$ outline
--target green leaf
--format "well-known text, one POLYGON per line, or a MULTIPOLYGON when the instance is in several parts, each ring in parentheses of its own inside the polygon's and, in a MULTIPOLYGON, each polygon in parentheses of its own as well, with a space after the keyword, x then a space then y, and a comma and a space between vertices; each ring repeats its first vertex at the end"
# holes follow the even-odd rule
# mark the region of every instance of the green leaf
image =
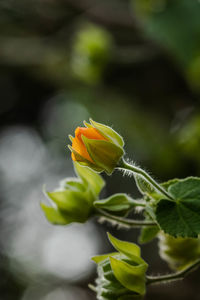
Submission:
POLYGON ((98 174, 91 169, 87 167, 82 166, 78 163, 74 162, 75 172, 76 170, 77 176, 79 176, 81 178, 83 182, 88 183, 89 185, 92 189, 96 195, 100 195, 99 194, 103 188, 105 184, 105 182, 103 178, 98 174))
POLYGON ((145 263, 141 257, 140 258, 141 250, 140 252, 140 247, 133 243, 128 242, 124 241, 122 241, 114 237, 109 233, 108 232, 108 236, 110 241, 116 250, 123 254, 132 260, 132 261, 140 264, 141 263, 145 263))
POLYGON ((172 195, 176 197, 176 199, 199 199, 200 201, 200 178, 194 177, 188 177, 188 178, 180 180, 177 182, 169 186, 168 190, 172 195))
POLYGON ((53 224, 58 225, 65 225, 70 223, 72 221, 70 220, 65 218, 59 210, 53 207, 47 206, 43 203, 40 204, 40 205, 48 221, 53 224))
POLYGON ((140 22, 142 22, 145 34, 149 34, 149 37, 154 40, 160 45, 166 49, 167 53, 169 53, 176 63, 182 67, 188 66, 198 52, 199 48, 199 30, 200 26, 199 9, 199 1, 177 0, 170 1, 160 0, 153 1, 147 0, 132 0, 135 15, 139 17, 140 22), (191 20, 188 22, 185 20, 191 20))
POLYGON ((115 194, 105 199, 100 200, 96 200, 93 205, 97 208, 104 209, 108 211, 110 211, 114 213, 117 212, 117 213, 121 212, 123 216, 125 214, 126 214, 133 204, 133 202, 134 200, 130 198, 127 194, 120 193, 116 194, 115 194))
POLYGON ((175 200, 171 201, 166 199, 161 199, 157 206, 156 213, 156 218, 161 228, 164 232, 169 234, 175 237, 197 237, 200 232, 200 178, 190 177, 183 180, 179 180, 179 181, 169 186, 168 190, 175 200))
POLYGON ((171 179, 161 184, 166 190, 168 190, 170 186, 171 186, 176 183, 180 181, 180 179, 176 178, 175 179, 171 179))
POLYGON ((113 272, 115 276, 121 284, 131 291, 136 292, 141 295, 145 294, 145 274, 147 267, 148 266, 144 265, 133 266, 123 261, 118 260, 112 257, 110 257, 110 261, 113 272))
POLYGON ((185 201, 178 202, 174 202, 164 199, 158 203, 156 213, 158 222, 161 228, 164 232, 169 234, 175 237, 197 237, 200 230, 200 217, 198 212, 194 212, 193 209, 200 209, 200 205, 196 206, 195 202, 191 203, 184 203, 185 201), (192 209, 189 207, 192 206, 192 209))
POLYGON ((124 152, 122 148, 108 141, 102 140, 89 139, 82 135, 82 139, 85 145, 90 156, 94 162, 96 167, 98 168, 106 171, 106 173, 111 174, 116 166, 121 157, 123 156, 124 152))
POLYGON ((157 235, 160 230, 158 226, 150 226, 146 227, 143 227, 141 230, 141 232, 139 238, 139 243, 142 244, 147 243, 153 240, 157 235))

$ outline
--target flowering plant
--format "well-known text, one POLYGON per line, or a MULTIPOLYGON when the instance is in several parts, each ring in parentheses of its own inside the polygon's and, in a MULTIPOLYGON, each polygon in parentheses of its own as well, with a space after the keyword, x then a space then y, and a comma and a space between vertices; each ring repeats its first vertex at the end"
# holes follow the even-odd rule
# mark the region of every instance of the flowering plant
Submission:
POLYGON ((73 222, 85 223, 90 217, 101 217, 112 223, 130 228, 137 227, 141 228, 139 243, 146 243, 157 237, 159 238, 159 254, 169 265, 173 272, 167 275, 151 276, 146 274, 148 265, 141 256, 140 247, 135 244, 119 240, 108 234, 110 242, 115 248, 116 252, 94 257, 93 259, 97 265, 98 277, 94 285, 90 285, 91 289, 95 291, 99 300, 114 299, 121 300, 142 299, 149 284, 159 283, 177 280, 184 277, 200 265, 200 241, 198 237, 200 233, 200 178, 190 177, 183 179, 173 179, 160 184, 151 177, 145 170, 127 162, 124 158, 124 142, 122 137, 110 127, 91 120, 89 124, 84 122, 85 127, 78 127, 75 131, 75 137, 69 136, 73 146, 69 146, 78 178, 68 178, 62 181, 59 188, 54 192, 44 192, 53 205, 48 206, 42 202, 41 206, 48 220, 53 224, 66 225, 73 222), (134 199, 126 194, 118 193, 104 199, 100 199, 100 192, 106 183, 98 173, 105 171, 110 176, 115 169, 124 171, 133 175, 136 184, 141 194, 141 199, 134 199), (144 220, 129 218, 129 213, 133 210, 137 213, 137 206, 142 212, 144 220))

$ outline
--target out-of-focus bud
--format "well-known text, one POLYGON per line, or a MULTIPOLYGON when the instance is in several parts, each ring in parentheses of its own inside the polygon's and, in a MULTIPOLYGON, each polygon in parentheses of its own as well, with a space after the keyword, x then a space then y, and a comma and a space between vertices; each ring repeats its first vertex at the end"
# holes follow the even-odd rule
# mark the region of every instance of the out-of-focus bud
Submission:
POLYGON ((79 164, 75 163, 75 168, 78 178, 70 178, 64 179, 60 184, 60 188, 52 192, 44 192, 52 204, 53 205, 49 206, 41 202, 41 207, 48 221, 54 224, 65 225, 74 222, 84 223, 92 216, 94 207, 93 202, 98 199, 99 194, 104 185, 104 181, 101 176, 94 172, 89 168, 80 166, 79 164))
POLYGON ((135 205, 134 199, 132 199, 129 195, 122 193, 117 193, 105 199, 97 200, 94 202, 94 206, 99 209, 102 209, 109 213, 110 213, 113 215, 122 216, 126 216, 128 213, 135 205))
POLYGON ((169 235, 160 232, 159 237, 159 251, 161 258, 165 260, 173 270, 179 270, 183 269, 188 265, 195 261, 195 260, 200 258, 200 240, 196 238, 175 238, 169 235))
POLYGON ((112 53, 113 43, 112 36, 105 29, 95 25, 91 24, 86 24, 85 27, 82 23, 82 28, 76 35, 74 39, 71 55, 71 67, 74 75, 79 79, 89 84, 97 84, 101 79, 105 68, 111 57, 112 53))
POLYGON ((105 125, 96 122, 90 119, 90 123, 83 122, 86 127, 78 127, 75 132, 75 137, 70 136, 72 143, 72 148, 70 145, 69 147, 72 152, 72 159, 83 165, 87 166, 98 172, 104 171, 108 174, 111 174, 124 154, 123 148, 124 144, 123 138, 116 132, 111 128, 105 125))
POLYGON ((108 254, 94 257, 93 259, 98 265, 98 277, 96 280, 96 287, 92 287, 97 291, 97 299, 102 300, 112 299, 115 300, 141 299, 145 293, 145 283, 146 281, 145 276, 148 265, 146 263, 140 256, 140 248, 136 245, 132 243, 121 241, 115 238, 109 234, 109 238, 112 244, 118 252, 108 254))

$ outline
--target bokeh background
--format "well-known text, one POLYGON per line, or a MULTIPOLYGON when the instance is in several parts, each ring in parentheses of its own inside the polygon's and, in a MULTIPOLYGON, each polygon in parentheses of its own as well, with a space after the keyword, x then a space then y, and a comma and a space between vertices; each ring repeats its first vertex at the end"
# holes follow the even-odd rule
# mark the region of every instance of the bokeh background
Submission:
MULTIPOLYGON (((39 0, 0 0, 0 217, 0 300, 94 300, 95 296, 87 287, 88 283, 93 281, 96 275, 95 265, 89 260, 93 255, 112 250, 106 238, 106 230, 118 237, 137 242, 138 230, 117 230, 106 223, 102 225, 94 219, 83 225, 75 224, 65 227, 57 227, 48 223, 40 209, 39 203, 45 199, 42 190, 43 183, 50 190, 56 187, 60 179, 69 176, 75 176, 68 148, 68 134, 72 134, 75 128, 90 117, 97 121, 113 126, 125 139, 127 156, 151 172, 160 182, 175 177, 182 178, 189 175, 200 176, 200 1, 196 0, 39 0)), ((146 299, 199 299, 199 280, 200 272, 198 270, 183 281, 167 286, 155 286, 148 289, 146 299)), ((104 176, 107 183, 103 193, 107 196, 117 192, 127 192, 134 196, 138 196, 133 179, 124 177, 115 172, 112 177, 104 176)), ((155 274, 168 271, 168 266, 159 258, 156 240, 142 247, 144 258, 151 263, 149 271, 155 274)))

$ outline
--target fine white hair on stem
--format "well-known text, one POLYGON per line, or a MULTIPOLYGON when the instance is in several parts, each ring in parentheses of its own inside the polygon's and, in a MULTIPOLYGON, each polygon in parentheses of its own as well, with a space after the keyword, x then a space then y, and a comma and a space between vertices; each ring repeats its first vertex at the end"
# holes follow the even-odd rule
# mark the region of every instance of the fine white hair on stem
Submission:
POLYGON ((116 227, 118 228, 116 229, 121 229, 121 228, 129 230, 127 229, 131 228, 127 225, 125 224, 119 224, 117 221, 108 219, 108 218, 102 216, 102 217, 99 218, 98 221, 100 224, 107 223, 109 223, 111 226, 116 227))
MULTIPOLYGON (((147 170, 139 165, 129 158, 126 158, 126 162, 131 165, 131 166, 136 167, 141 169, 149 175, 155 180, 158 182, 160 181, 156 179, 154 175, 152 175, 151 171, 147 170)), ((123 172, 123 176, 127 176, 131 177, 134 176, 134 172, 130 170, 124 169, 119 169, 123 172)))
POLYGON ((135 206, 134 211, 138 214, 142 213, 144 211, 144 207, 139 206, 135 206))

